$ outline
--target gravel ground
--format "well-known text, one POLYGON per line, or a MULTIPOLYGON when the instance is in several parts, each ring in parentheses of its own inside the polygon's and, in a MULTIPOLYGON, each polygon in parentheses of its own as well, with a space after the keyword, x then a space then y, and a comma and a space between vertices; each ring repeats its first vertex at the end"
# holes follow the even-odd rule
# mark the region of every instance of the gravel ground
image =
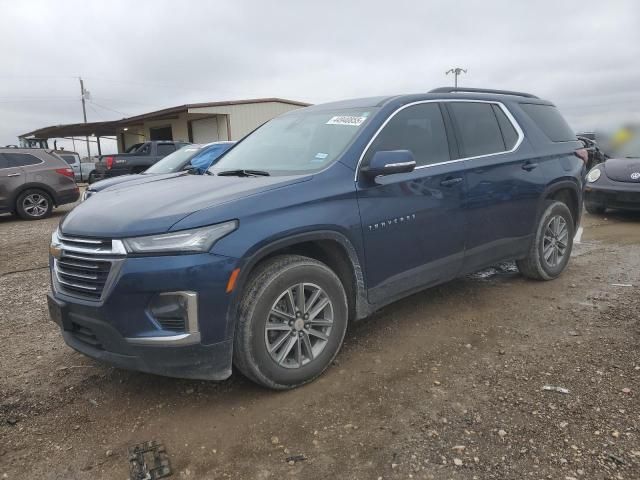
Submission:
POLYGON ((640 297, 640 215, 610 213, 603 217, 584 216, 582 238, 564 275, 551 283, 524 280, 508 264, 431 289, 394 304, 350 328, 343 351, 321 379, 298 390, 276 393, 258 388, 237 374, 223 383, 177 380, 118 370, 84 357, 65 345, 55 325, 47 317, 45 295, 48 287, 47 250, 50 233, 67 209, 62 208, 51 219, 27 223, 5 215, 0 217, 0 479, 128 479, 127 446, 153 438, 166 444, 176 478, 211 479, 267 479, 284 478, 407 479, 640 479, 640 297), (543 390, 544 385, 569 389, 567 394, 543 390))

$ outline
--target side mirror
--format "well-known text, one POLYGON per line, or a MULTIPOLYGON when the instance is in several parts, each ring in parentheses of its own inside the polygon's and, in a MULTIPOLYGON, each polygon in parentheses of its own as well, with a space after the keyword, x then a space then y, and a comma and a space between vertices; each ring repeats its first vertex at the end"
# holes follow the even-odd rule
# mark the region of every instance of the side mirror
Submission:
POLYGON ((416 163, 412 152, 408 150, 394 150, 392 151, 379 151, 374 154, 370 161, 368 166, 364 167, 361 171, 367 176, 372 178, 381 175, 388 175, 400 173, 408 173, 415 169, 416 163))

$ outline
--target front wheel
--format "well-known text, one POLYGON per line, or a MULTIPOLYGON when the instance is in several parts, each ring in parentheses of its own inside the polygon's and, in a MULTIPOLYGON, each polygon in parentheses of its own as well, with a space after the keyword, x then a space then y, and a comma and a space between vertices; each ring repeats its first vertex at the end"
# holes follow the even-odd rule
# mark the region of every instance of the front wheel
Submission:
POLYGON ((521 273, 526 277, 538 280, 550 280, 558 277, 565 268, 569 260, 572 248, 574 235, 574 222, 570 210, 564 203, 557 201, 548 201, 539 222, 534 239, 530 247, 527 257, 516 262, 521 273))
POLYGON ((308 257, 293 255, 282 255, 267 261, 254 273, 248 283, 239 308, 239 317, 234 340, 234 365, 246 376, 257 383, 269 388, 281 390, 297 387, 315 379, 330 365, 342 345, 348 322, 347 298, 342 283, 334 272, 324 264, 308 257))

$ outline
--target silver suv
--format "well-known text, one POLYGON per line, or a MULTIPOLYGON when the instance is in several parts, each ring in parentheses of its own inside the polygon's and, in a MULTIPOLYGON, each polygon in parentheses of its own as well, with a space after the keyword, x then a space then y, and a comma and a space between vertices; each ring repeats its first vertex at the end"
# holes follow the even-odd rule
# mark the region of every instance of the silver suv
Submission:
POLYGON ((16 148, 0 148, 0 213, 16 213, 24 219, 33 220, 49 217, 53 208, 65 204, 75 202, 79 197, 79 189, 74 180, 74 172, 65 161, 50 151, 42 149, 16 148))

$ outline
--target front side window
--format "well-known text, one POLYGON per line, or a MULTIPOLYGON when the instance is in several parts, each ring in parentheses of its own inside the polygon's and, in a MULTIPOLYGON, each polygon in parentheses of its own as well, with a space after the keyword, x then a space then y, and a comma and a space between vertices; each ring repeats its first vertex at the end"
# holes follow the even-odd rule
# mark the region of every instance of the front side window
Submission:
POLYGON ((464 157, 472 157, 497 153, 507 150, 505 145, 497 118, 490 103, 460 102, 452 102, 448 104, 457 125, 464 157))
POLYGON ((271 120, 245 138, 219 160, 214 167, 214 172, 248 169, 265 171, 272 175, 288 175, 303 174, 320 170, 337 159, 362 129, 376 108, 366 109, 347 109, 323 111, 300 109, 271 120))
POLYGON ((441 110, 437 103, 426 103, 408 107, 398 112, 387 124, 375 139, 365 157, 364 162, 365 166, 376 151, 407 150, 412 151, 417 166, 420 166, 449 161, 450 155, 446 132, 441 110))
POLYGON ((8 163, 8 167, 19 167, 33 165, 42 163, 42 160, 33 155, 29 154, 17 153, 4 153, 8 163))

